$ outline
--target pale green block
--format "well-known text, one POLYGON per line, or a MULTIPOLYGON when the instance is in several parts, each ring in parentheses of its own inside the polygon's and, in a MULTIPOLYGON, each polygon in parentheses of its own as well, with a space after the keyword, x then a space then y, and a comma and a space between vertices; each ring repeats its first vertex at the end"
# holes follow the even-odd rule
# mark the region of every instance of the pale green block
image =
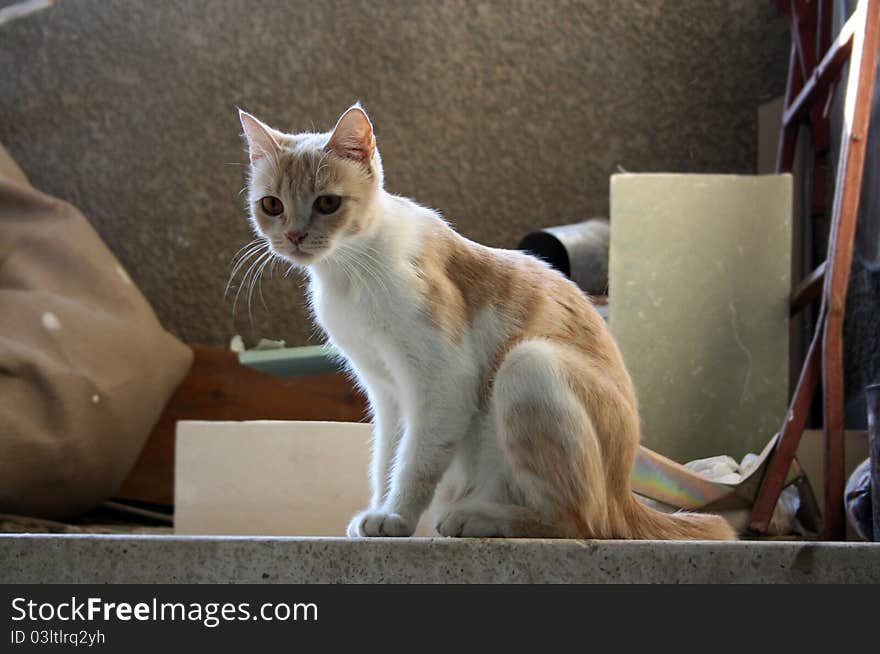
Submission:
POLYGON ((729 454, 738 459, 748 452, 759 452, 782 424, 787 407, 791 233, 791 179, 789 175, 747 176, 717 175, 623 174, 611 178, 611 243, 609 281, 610 325, 637 388, 643 427, 643 444, 680 462, 720 454, 729 454))

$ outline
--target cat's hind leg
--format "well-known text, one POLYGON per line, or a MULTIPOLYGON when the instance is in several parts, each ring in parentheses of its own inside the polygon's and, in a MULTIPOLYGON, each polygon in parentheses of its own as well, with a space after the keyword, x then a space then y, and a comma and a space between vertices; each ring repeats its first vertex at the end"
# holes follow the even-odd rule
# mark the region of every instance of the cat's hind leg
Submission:
MULTIPOLYGON (((610 535, 607 484, 602 463, 602 452, 594 423, 586 408, 582 389, 593 371, 583 363, 583 355, 572 348, 542 338, 520 342, 504 358, 496 373, 490 397, 490 408, 506 469, 512 502, 529 510, 558 537, 606 537, 610 535)), ((524 535, 513 529, 509 535, 524 535)))

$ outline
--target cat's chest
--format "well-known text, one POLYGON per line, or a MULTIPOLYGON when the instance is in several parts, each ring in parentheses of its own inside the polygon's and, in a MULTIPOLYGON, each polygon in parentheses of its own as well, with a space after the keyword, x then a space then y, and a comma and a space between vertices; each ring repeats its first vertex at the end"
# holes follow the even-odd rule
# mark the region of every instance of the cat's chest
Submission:
POLYGON ((317 321, 340 346, 369 346, 389 336, 393 338, 400 332, 410 331, 415 327, 413 307, 418 298, 396 279, 375 279, 373 284, 352 284, 325 282, 313 283, 311 290, 313 307, 317 321))

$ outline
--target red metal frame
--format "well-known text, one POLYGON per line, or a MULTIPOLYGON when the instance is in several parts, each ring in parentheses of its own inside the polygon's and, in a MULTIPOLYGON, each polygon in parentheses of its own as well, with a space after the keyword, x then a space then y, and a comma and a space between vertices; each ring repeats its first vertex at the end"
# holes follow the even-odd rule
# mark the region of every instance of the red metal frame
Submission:
POLYGON ((765 533, 804 429, 809 409, 821 378, 822 385, 825 444, 825 486, 823 539, 842 540, 845 536, 844 505, 844 433, 843 324, 875 78, 880 32, 880 0, 862 0, 835 40, 831 42, 831 0, 781 0, 777 3, 792 19, 792 45, 784 113, 777 159, 777 173, 792 170, 797 132, 802 123, 809 122, 813 132, 813 215, 823 215, 829 139, 828 107, 843 64, 849 61, 842 135, 827 258, 792 294, 791 307, 793 314, 817 298, 822 284, 821 303, 816 320, 816 328, 777 444, 752 510, 750 528, 754 533, 765 533), (816 51, 825 53, 818 61, 816 51))

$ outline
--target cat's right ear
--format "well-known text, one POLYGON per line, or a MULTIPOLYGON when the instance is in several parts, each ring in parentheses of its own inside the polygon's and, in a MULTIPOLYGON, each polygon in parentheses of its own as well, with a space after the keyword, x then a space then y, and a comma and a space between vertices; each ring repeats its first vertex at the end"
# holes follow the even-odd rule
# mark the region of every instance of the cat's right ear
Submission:
POLYGON ((272 129, 247 112, 239 109, 239 116, 244 132, 245 137, 248 143, 251 164, 254 164, 263 157, 275 155, 279 151, 279 146, 272 129))

